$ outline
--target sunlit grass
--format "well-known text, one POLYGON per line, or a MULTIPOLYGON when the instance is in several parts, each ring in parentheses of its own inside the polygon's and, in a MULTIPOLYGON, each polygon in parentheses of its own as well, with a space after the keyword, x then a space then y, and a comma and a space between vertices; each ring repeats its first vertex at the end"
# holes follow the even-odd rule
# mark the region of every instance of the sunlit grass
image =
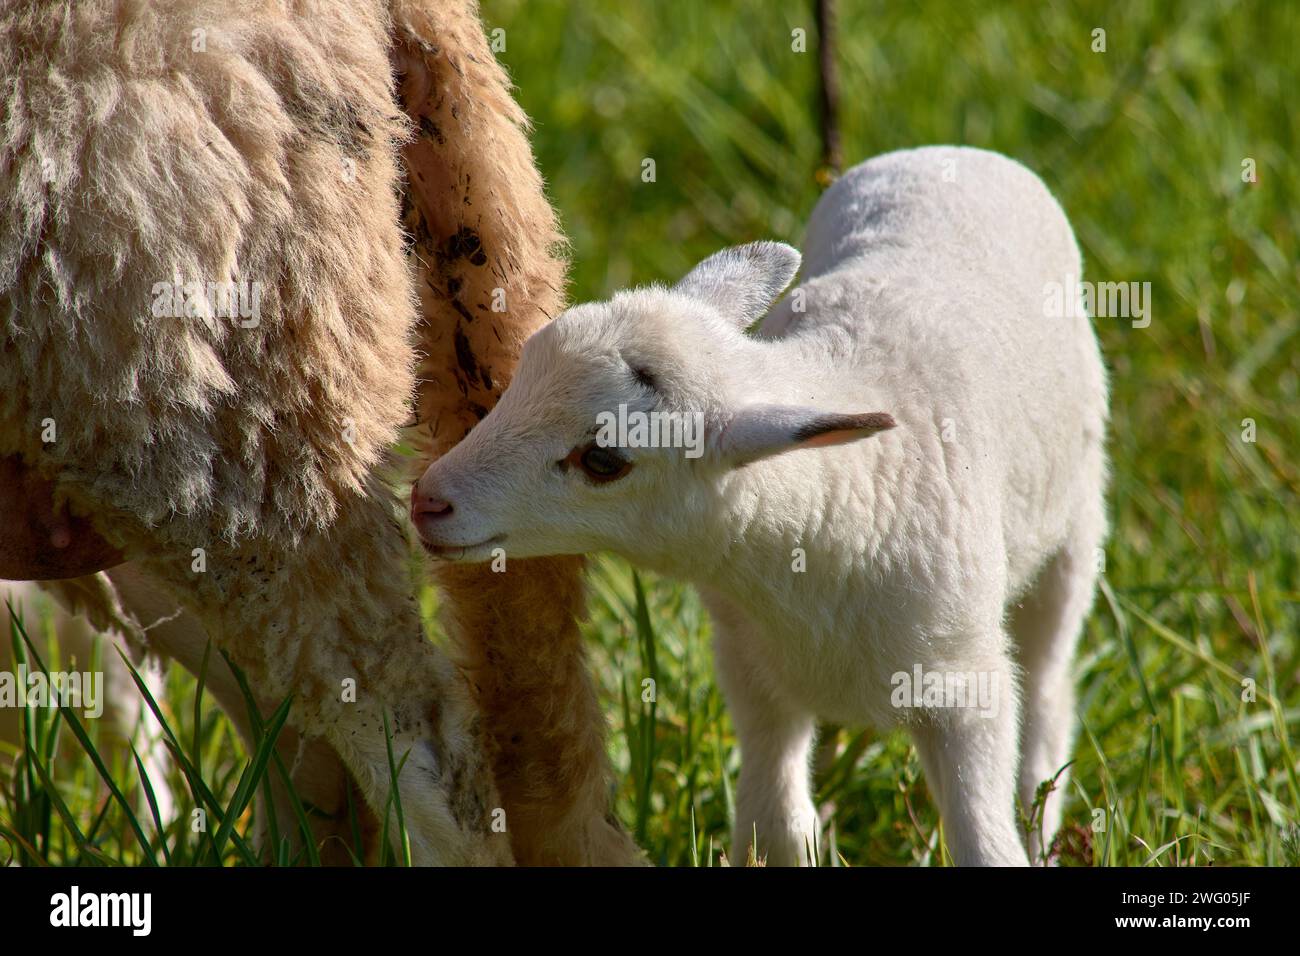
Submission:
MULTIPOLYGON (((1111 523, 1104 582, 1077 659, 1080 730, 1069 787, 1062 863, 1105 865, 1294 865, 1300 861, 1300 799, 1293 737, 1300 725, 1300 529, 1298 288, 1295 40, 1300 30, 1295 4, 1152 0, 1121 4, 892 4, 840 1, 844 152, 850 162, 895 148, 949 141, 1000 150, 1032 166, 1058 195, 1081 240, 1087 279, 1152 283, 1152 325, 1109 319, 1096 323, 1112 378, 1111 523), (1092 52, 1094 29, 1106 29, 1107 52, 1092 52), (1246 159, 1255 163, 1257 182, 1241 181, 1246 159)), ((507 30, 504 60, 534 121, 536 153, 572 244, 572 297, 600 297, 627 283, 673 280, 718 246, 767 237, 796 242, 819 191, 813 175, 821 156, 814 100, 816 39, 809 5, 743 0, 679 3, 484 0, 484 19, 507 30), (808 54, 791 51, 791 30, 808 31, 808 54), (641 180, 644 159, 655 159, 655 182, 641 180)), ((592 570, 589 638, 618 778, 616 811, 658 865, 716 865, 727 840, 739 754, 712 672, 708 620, 690 589, 603 559, 592 570)), ((131 759, 103 767, 125 798, 118 801, 89 756, 70 760, 60 742, 72 729, 58 714, 32 712, 13 773, 0 781, 0 832, 25 863, 251 863, 252 791, 279 767, 244 753, 227 719, 196 699, 196 681, 173 671, 157 710, 175 732, 171 789, 210 814, 207 834, 190 833, 188 808, 163 838, 138 800, 139 772, 131 759)), ((834 805, 831 860, 860 865, 946 862, 937 816, 909 742, 900 734, 846 729, 838 756, 820 776, 819 798, 834 805)))

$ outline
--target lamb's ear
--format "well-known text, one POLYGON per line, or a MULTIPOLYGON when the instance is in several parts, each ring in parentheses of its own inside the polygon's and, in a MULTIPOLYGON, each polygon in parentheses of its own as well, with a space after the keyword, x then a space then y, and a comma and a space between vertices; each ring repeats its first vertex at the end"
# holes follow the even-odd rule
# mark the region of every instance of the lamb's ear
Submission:
POLYGON ((717 449, 721 458, 733 466, 745 464, 790 450, 837 445, 869 437, 882 431, 894 428, 897 424, 891 415, 881 412, 854 414, 833 413, 805 407, 754 405, 739 410, 718 436, 717 449))
POLYGON ((765 241, 727 248, 706 258, 673 287, 676 292, 705 301, 737 327, 744 329, 761 317, 789 284, 799 269, 801 258, 798 251, 783 243, 765 241))

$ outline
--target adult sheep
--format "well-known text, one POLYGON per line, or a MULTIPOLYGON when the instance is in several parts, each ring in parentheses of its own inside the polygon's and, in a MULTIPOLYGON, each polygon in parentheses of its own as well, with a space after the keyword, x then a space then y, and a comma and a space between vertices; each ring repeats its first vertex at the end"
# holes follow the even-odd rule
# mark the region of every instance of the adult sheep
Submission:
POLYGON ((406 539, 384 466, 387 449, 418 407, 411 439, 430 455, 458 439, 504 388, 522 340, 559 304, 558 235, 505 77, 488 50, 474 2, 339 0, 276 5, 242 2, 52 4, 25 0, 0 13, 0 74, 6 81, 0 160, 0 454, 7 477, 0 488, 0 576, 69 579, 55 588, 99 624, 154 647, 160 599, 190 616, 186 650, 162 646, 193 668, 193 650, 209 637, 237 663, 267 705, 294 693, 291 722, 324 769, 312 778, 336 794, 349 775, 376 812, 388 805, 387 717, 396 753, 411 754, 398 783, 416 862, 505 862, 605 862, 630 852, 626 837, 605 821, 599 726, 572 621, 580 605, 576 563, 513 564, 504 577, 471 568, 450 582, 451 614, 472 682, 422 636, 406 539), (491 833, 490 811, 505 807, 509 838, 491 833), (512 724, 549 713, 515 743, 512 724), (498 685, 523 674, 529 679, 512 695, 498 685), (500 288, 508 311, 488 308, 500 288))

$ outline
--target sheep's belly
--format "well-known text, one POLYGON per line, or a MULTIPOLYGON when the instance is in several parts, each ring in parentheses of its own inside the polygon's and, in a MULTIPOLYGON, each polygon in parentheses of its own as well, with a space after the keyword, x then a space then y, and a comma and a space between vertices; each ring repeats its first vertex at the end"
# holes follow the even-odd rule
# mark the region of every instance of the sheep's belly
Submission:
POLYGON ((852 726, 890 727, 914 720, 921 707, 959 705, 981 707, 1006 689, 982 662, 997 656, 997 648, 976 646, 948 647, 940 655, 934 647, 909 641, 887 640, 876 628, 857 622, 834 630, 784 629, 767 628, 747 649, 751 664, 761 670, 769 685, 779 689, 789 702, 822 720, 852 726))

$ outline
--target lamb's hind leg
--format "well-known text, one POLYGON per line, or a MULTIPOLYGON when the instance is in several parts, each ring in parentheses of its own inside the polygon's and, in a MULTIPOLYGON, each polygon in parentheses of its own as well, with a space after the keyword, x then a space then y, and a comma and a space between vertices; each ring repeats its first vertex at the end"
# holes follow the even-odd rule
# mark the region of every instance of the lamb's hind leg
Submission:
POLYGON ((1073 679, 1071 669, 1075 648, 1093 600, 1097 575, 1095 549, 1102 538, 1100 522, 1086 524, 1074 537, 1074 541, 1052 558, 1027 596, 1013 608, 1011 622, 1024 682, 1024 711, 1018 795, 1025 812, 1030 813, 1039 785, 1055 778, 1055 787, 1032 820, 1028 842, 1030 859, 1042 863, 1061 821, 1067 775, 1062 770, 1070 759, 1075 727, 1073 679))
MULTIPOLYGON (((977 680, 984 680, 992 693, 991 699, 965 706, 932 709, 910 729, 925 771, 926 781, 939 806, 947 844, 958 866, 1023 866, 1028 863, 1016 823, 1014 801, 1018 746, 1017 731, 1018 699, 1010 661, 999 658, 974 671, 977 680)), ((958 672, 968 675, 973 670, 963 665, 958 672)))
POLYGON ((731 849, 733 865, 743 865, 756 836, 755 857, 777 866, 807 865, 815 861, 818 851, 818 818, 810 793, 810 754, 815 735, 814 716, 790 703, 771 686, 757 661, 753 625, 735 608, 715 598, 708 600, 714 619, 714 648, 718 680, 728 704, 739 740, 742 760, 731 849))

